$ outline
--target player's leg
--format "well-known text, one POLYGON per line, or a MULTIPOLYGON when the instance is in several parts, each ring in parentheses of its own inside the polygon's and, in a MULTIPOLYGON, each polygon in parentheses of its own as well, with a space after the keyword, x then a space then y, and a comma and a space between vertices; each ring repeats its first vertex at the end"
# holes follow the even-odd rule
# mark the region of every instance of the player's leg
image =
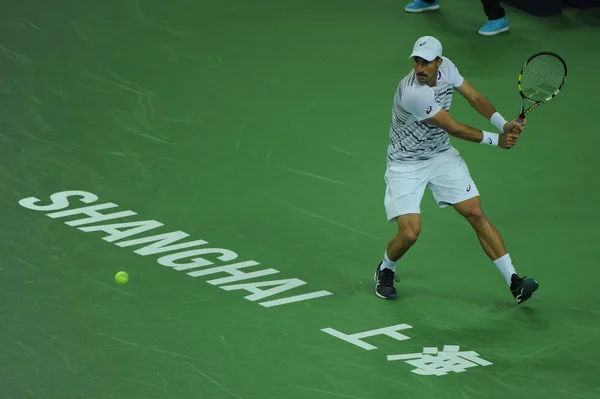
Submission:
POLYGON ((439 0, 413 0, 412 2, 405 6, 405 11, 412 13, 418 13, 428 11, 438 10, 440 8, 439 4, 439 0))
POLYGON ((492 36, 509 30, 508 18, 505 11, 500 2, 500 0, 481 0, 486 17, 487 16, 488 20, 477 33, 486 36, 492 36))
POLYGON ((517 301, 521 302, 529 298, 538 287, 537 282, 533 279, 522 278, 518 276, 506 247, 502 236, 496 227, 487 217, 482 208, 479 193, 466 164, 454 148, 438 157, 439 166, 438 171, 432 178, 430 185, 439 207, 453 206, 469 223, 473 228, 483 250, 500 272, 517 301))
POLYGON ((396 298, 397 293, 393 283, 396 271, 396 263, 416 242, 421 230, 420 204, 427 184, 427 169, 426 164, 415 165, 411 164, 395 164, 388 166, 385 174, 386 188, 384 204, 388 221, 397 223, 398 232, 388 242, 382 261, 378 264, 375 274, 375 292, 378 297, 388 299, 396 298))
MULTIPOLYGON (((436 157, 437 171, 429 184, 436 202, 440 208, 452 206, 468 220, 475 230, 482 248, 491 260, 495 260, 503 256, 507 253, 503 240, 496 228, 487 219, 481 207, 478 189, 470 174, 468 167, 456 149, 452 148, 436 157)), ((509 274, 506 282, 511 280, 509 274)))
POLYGON ((495 262, 508 284, 510 284, 512 274, 516 274, 505 245, 503 238, 495 226, 487 217, 482 209, 479 195, 478 195, 451 205, 464 217, 474 229, 481 246, 483 250, 490 259, 495 262))
POLYGON ((396 221, 398 228, 398 233, 389 240, 385 255, 383 264, 381 266, 382 269, 386 267, 395 271, 395 264, 416 242, 421 230, 421 215, 417 213, 413 213, 409 214, 404 214, 396 217, 396 221))
POLYGON ((504 278, 512 293, 516 300, 520 303, 530 298, 533 293, 539 286, 537 282, 531 278, 520 277, 515 270, 512 260, 505 246, 503 238, 492 222, 487 218, 482 209, 479 195, 477 196, 452 205, 468 221, 475 231, 482 247, 484 251, 496 266, 504 278))
POLYGON ((389 240, 383 259, 378 265, 375 274, 375 279, 376 283, 375 292, 378 297, 386 299, 393 299, 397 297, 397 292, 394 286, 394 282, 396 270, 396 262, 416 243, 421 227, 421 215, 413 213, 401 215, 395 218, 398 228, 398 233, 389 240))

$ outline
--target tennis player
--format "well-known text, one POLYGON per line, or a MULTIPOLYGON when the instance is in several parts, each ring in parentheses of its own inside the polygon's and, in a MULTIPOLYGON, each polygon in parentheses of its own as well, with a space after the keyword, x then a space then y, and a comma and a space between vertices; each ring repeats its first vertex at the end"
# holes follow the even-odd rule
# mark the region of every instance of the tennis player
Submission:
POLYGON ((449 141, 449 135, 470 142, 507 149, 518 143, 519 135, 526 123, 521 124, 514 120, 507 122, 484 95, 480 93, 462 76, 454 63, 442 54, 442 45, 435 37, 425 36, 416 40, 411 56, 415 67, 400 82, 394 95, 392 118, 390 128, 385 177, 386 187, 384 203, 388 221, 397 223, 398 233, 390 239, 382 261, 375 270, 376 294, 379 298, 392 299, 397 297, 394 281, 397 261, 417 242, 421 229, 420 205, 426 188, 430 189, 439 208, 451 206, 468 221, 475 231, 482 249, 499 270, 517 303, 525 302, 539 286, 536 280, 518 275, 500 234, 482 210, 479 191, 465 162, 449 141), (476 111, 488 120, 502 133, 484 131, 455 121, 449 113, 454 89, 458 91, 476 111))

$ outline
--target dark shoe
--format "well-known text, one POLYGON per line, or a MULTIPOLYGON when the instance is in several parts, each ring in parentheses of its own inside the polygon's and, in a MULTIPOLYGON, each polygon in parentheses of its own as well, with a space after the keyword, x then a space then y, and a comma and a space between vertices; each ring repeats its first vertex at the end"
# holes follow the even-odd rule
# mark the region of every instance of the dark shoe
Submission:
POLYGON ((394 299, 398 296, 394 285, 394 279, 395 273, 391 269, 385 268, 381 271, 380 267, 383 262, 381 262, 377 267, 374 278, 376 283, 375 292, 378 297, 385 299, 394 299))
POLYGON ((513 296, 519 304, 529 299, 539 286, 538 282, 534 279, 525 277, 522 278, 515 274, 513 274, 511 278, 511 282, 510 289, 513 296))

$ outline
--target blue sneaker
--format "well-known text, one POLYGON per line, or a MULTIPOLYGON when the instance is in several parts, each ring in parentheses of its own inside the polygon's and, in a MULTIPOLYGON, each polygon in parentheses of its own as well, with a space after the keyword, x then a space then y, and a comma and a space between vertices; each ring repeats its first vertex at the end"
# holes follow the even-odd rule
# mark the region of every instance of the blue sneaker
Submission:
POLYGON ((432 3, 427 3, 421 0, 413 0, 413 2, 405 6, 405 11, 412 13, 418 13, 428 11, 438 10, 440 8, 439 4, 439 0, 436 0, 432 3))
POLYGON ((499 19, 490 20, 477 32, 481 35, 488 36, 492 36, 509 30, 508 17, 504 17, 499 19))
POLYGON ((513 274, 511 278, 511 282, 510 289, 514 298, 519 304, 529 299, 532 295, 538 288, 539 284, 536 280, 532 278, 522 277, 522 278, 515 274, 513 274))

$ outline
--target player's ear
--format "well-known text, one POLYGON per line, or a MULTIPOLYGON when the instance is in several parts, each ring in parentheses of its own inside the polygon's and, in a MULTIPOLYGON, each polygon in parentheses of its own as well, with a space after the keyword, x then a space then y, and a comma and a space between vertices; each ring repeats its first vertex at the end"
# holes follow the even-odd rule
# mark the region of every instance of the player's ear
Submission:
POLYGON ((436 57, 437 66, 438 68, 442 65, 443 61, 444 60, 440 57, 436 57))

